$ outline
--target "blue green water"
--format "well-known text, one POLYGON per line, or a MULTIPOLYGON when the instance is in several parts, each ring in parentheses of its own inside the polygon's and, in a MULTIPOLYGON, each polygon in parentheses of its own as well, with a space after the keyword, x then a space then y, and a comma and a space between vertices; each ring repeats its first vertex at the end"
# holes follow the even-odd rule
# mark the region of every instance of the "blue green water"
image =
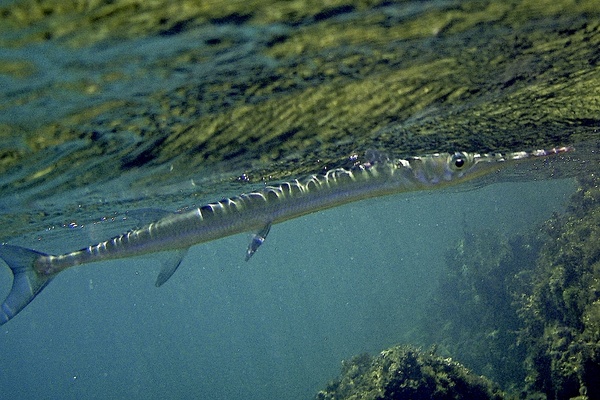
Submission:
MULTIPOLYGON (((22 313, 1 328, 0 388, 5 398, 129 398, 298 399, 309 398, 338 374, 341 360, 366 351, 374 354, 395 343, 417 342, 419 333, 414 330, 444 264, 444 251, 455 247, 466 231, 490 228, 510 235, 535 225, 563 206, 574 187, 570 179, 512 184, 497 184, 466 192, 437 192, 415 196, 394 196, 345 206, 275 226, 266 242, 247 264, 243 259, 248 236, 239 235, 192 248, 176 275, 160 289, 153 286, 160 265, 152 257, 88 265, 62 273, 22 313)), ((63 237, 61 229, 79 235, 87 231, 58 228, 39 242, 14 242, 45 250, 52 235, 63 237)), ((4 295, 9 285, 8 272, 3 270, 0 283, 4 295)))
MULTIPOLYGON (((308 399, 339 374, 341 361, 363 352, 374 354, 396 343, 420 344, 426 311, 444 271, 446 256, 464 237, 488 228, 508 237, 537 227, 555 211, 561 211, 575 188, 574 179, 552 179, 543 161, 535 168, 523 167, 525 178, 505 175, 507 182, 491 184, 472 190, 451 190, 411 195, 398 195, 347 205, 274 226, 265 243, 248 263, 243 260, 250 233, 192 247, 175 275, 159 289, 153 286, 160 267, 156 256, 87 265, 61 273, 28 307, 0 328, 0 397, 13 399, 92 398, 162 399, 167 398, 254 399, 308 399)), ((293 95, 326 83, 328 69, 310 59, 265 56, 267 48, 319 20, 307 18, 298 24, 205 23, 172 34, 103 41, 75 49, 59 40, 0 47, 0 62, 18 61, 33 68, 30 75, 0 73, 0 150, 19 153, 24 158, 0 177, 0 221, 5 225, 0 233, 6 242, 50 253, 67 252, 95 243, 139 225, 127 212, 148 206, 174 211, 252 189, 235 177, 249 170, 260 186, 263 171, 282 172, 278 163, 309 160, 310 146, 323 141, 331 150, 371 134, 374 143, 391 138, 421 139, 412 129, 450 119, 466 110, 471 119, 454 129, 472 134, 469 144, 477 145, 481 120, 499 124, 498 141, 503 148, 513 149, 509 138, 519 139, 520 130, 510 130, 499 115, 481 115, 477 105, 505 97, 522 81, 529 83, 528 69, 554 69, 534 56, 515 66, 500 64, 499 81, 476 89, 459 79, 456 88, 420 108, 407 121, 398 116, 353 131, 356 136, 328 144, 299 122, 301 138, 286 148, 274 139, 268 150, 288 157, 265 167, 259 144, 245 157, 242 149, 249 141, 231 150, 229 161, 207 162, 188 170, 186 161, 204 149, 176 148, 170 159, 159 162, 150 157, 156 144, 208 115, 218 115, 236 106, 262 103, 287 88, 293 95), (482 95, 457 106, 445 102, 455 92, 459 98, 470 90, 482 95), (76 157, 80 152, 97 150, 102 156, 76 157), (40 137, 56 144, 42 142, 39 153, 32 149, 40 137), (80 184, 78 178, 92 174, 93 183, 80 184), (93 113, 107 103, 121 105, 93 113), (214 92, 230 84, 228 93, 214 92), (65 142, 64 132, 73 133, 65 142)), ((356 48, 346 44, 317 52, 323 61, 335 59, 338 53, 358 61, 333 72, 346 75, 339 88, 359 82, 369 72, 371 55, 399 53, 428 59, 460 57, 448 53, 466 40, 470 52, 478 47, 470 41, 485 31, 483 23, 453 38, 453 34, 397 38, 378 49, 364 43, 356 48)), ((391 26, 432 10, 453 11, 458 2, 386 2, 373 9, 343 12, 331 18, 342 27, 383 15, 391 26)), ((523 124, 531 131, 555 128, 551 142, 566 144, 558 132, 565 126, 595 129, 593 113, 567 114, 565 123, 531 126, 555 104, 553 92, 523 124)), ((598 171, 597 144, 578 148, 566 170, 584 165, 598 171)), ((12 279, 7 268, 0 264, 0 299, 8 293, 12 279)), ((416 104, 429 92, 428 84, 415 79, 416 104)), ((554 72, 558 76, 582 77, 595 65, 591 58, 584 71, 554 72)), ((531 50, 515 33, 515 52, 531 50)), ((415 60, 392 60, 392 68, 404 68, 415 60)), ((5 44, 19 33, 1 32, 5 44)), ((317 124, 326 128, 339 122, 326 120, 317 124)), ((332 161, 353 155, 331 154, 332 161)), ((315 173, 329 166, 315 163, 315 173)), ((446 145, 432 138, 431 146, 446 145)))

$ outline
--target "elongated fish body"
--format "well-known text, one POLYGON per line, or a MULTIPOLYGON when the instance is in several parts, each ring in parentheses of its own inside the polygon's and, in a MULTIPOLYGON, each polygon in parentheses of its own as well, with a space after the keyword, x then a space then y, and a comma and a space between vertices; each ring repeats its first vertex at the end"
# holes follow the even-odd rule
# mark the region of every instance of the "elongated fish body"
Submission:
POLYGON ((504 154, 472 154, 466 153, 438 154, 399 160, 381 160, 357 165, 350 169, 334 169, 323 175, 313 175, 303 180, 295 180, 208 204, 184 213, 169 214, 149 224, 103 242, 72 252, 61 255, 50 255, 21 247, 9 245, 0 245, 0 256, 9 266, 13 274, 13 284, 10 292, 0 308, 0 325, 6 323, 28 304, 58 273, 73 266, 106 260, 124 258, 165 251, 174 251, 175 256, 164 264, 156 283, 159 287, 175 272, 188 248, 193 245, 248 231, 256 232, 246 252, 246 261, 250 258, 265 239, 272 225, 318 211, 364 199, 396 193, 442 188, 478 178, 518 161, 548 156, 565 152, 571 148, 560 148, 547 151, 523 152, 504 154))

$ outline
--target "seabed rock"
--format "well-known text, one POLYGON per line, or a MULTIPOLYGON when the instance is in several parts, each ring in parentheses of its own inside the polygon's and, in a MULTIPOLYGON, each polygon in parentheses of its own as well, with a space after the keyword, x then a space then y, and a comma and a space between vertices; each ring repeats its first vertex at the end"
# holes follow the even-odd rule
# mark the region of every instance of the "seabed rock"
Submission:
POLYGON ((384 399, 500 399, 504 398, 499 388, 486 378, 474 374, 465 367, 449 358, 445 358, 435 355, 433 351, 425 352, 410 346, 395 346, 382 352, 374 357, 364 354, 356 356, 349 361, 342 362, 342 378, 328 384, 325 390, 319 392, 315 398, 319 400, 328 400, 351 399, 357 400, 384 399))

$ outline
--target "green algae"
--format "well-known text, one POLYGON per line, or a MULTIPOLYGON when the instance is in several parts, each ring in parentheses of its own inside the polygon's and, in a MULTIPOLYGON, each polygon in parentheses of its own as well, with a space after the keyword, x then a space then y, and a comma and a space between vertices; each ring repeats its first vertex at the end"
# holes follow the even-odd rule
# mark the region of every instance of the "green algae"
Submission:
POLYGON ((575 195, 567 214, 555 217, 547 222, 545 231, 549 237, 540 253, 540 257, 532 276, 530 290, 523 294, 519 312, 525 326, 520 333, 520 339, 529 348, 527 361, 528 371, 527 380, 528 390, 541 392, 551 399, 563 399, 581 396, 592 399, 600 397, 600 324, 600 221, 600 182, 597 176, 592 175, 580 178, 581 187, 575 195))
POLYGON ((467 232, 455 248, 448 252, 445 272, 415 335, 415 340, 422 345, 436 345, 440 354, 453 357, 468 367, 498 383, 510 396, 535 399, 599 398, 600 392, 598 381, 600 365, 600 184, 597 175, 588 173, 578 176, 579 188, 572 197, 564 214, 556 214, 541 226, 510 238, 490 230, 467 232))
POLYGON ((419 342, 424 345, 436 345, 441 354, 457 358, 468 367, 499 384, 509 393, 519 393, 526 374, 525 367, 522 362, 526 355, 526 348, 518 340, 517 333, 523 326, 514 304, 515 300, 523 289, 523 271, 535 264, 542 241, 530 234, 521 234, 510 238, 489 229, 465 232, 465 237, 460 240, 456 248, 448 251, 446 259, 446 270, 440 279, 439 286, 430 302, 427 311, 419 324, 419 342))
POLYGON ((451 359, 438 356, 432 351, 425 352, 409 346, 396 346, 385 350, 375 357, 363 354, 342 363, 342 375, 340 379, 332 382, 322 391, 317 394, 316 399, 325 400, 358 399, 364 400, 389 399, 502 399, 503 393, 492 383, 486 379, 476 375, 460 364, 451 359))

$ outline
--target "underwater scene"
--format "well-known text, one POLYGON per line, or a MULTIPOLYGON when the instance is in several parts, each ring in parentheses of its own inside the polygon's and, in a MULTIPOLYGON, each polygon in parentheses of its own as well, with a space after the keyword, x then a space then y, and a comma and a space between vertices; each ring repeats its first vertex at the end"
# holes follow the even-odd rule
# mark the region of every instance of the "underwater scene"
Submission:
POLYGON ((600 6, 596 0, 431 0, 332 0, 168 1, 104 0, 92 1, 0 0, 0 397, 16 399, 475 399, 600 399, 600 6))

